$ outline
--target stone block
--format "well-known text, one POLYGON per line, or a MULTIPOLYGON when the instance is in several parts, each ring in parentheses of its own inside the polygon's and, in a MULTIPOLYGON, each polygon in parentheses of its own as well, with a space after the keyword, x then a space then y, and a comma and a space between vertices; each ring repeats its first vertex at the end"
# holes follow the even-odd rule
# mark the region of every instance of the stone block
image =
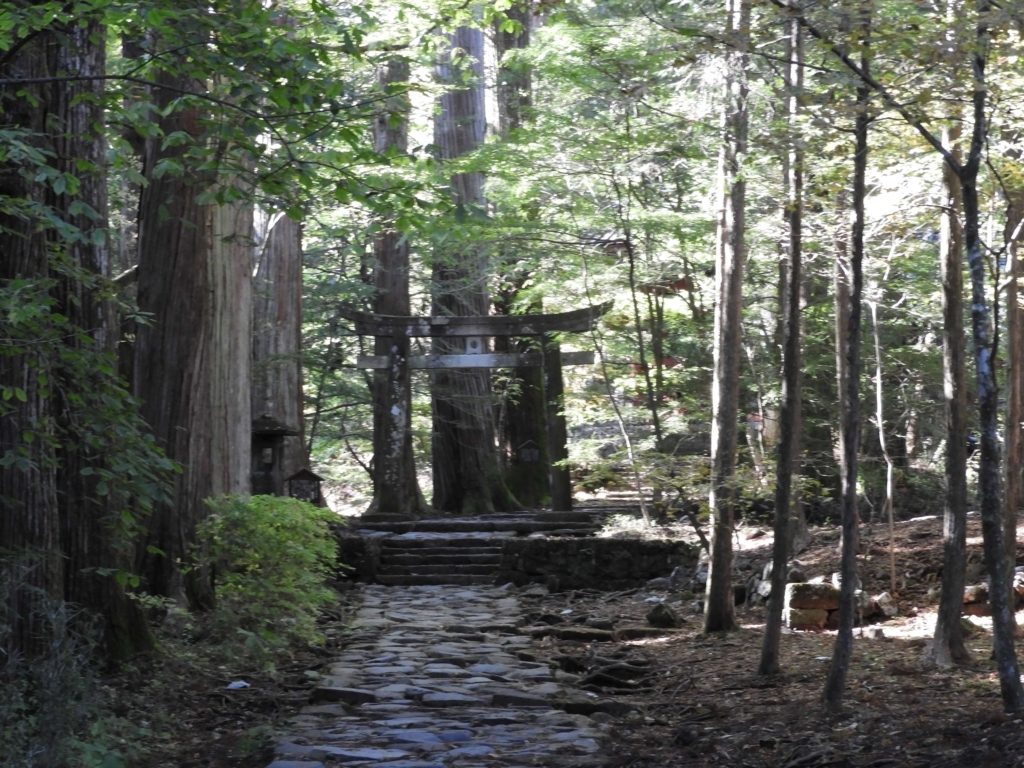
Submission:
POLYGON ((785 595, 785 607, 795 609, 808 609, 833 610, 839 608, 839 589, 830 584, 794 583, 796 584, 787 584, 785 595))
POLYGON ((654 627, 665 628, 677 628, 681 627, 683 623, 682 619, 676 611, 670 606, 662 602, 663 603, 656 603, 646 615, 646 619, 649 624, 654 627))
POLYGON ((791 629, 816 631, 823 630, 828 620, 828 611, 824 609, 818 608, 802 609, 804 608, 786 608, 784 611, 784 621, 786 626, 791 629))

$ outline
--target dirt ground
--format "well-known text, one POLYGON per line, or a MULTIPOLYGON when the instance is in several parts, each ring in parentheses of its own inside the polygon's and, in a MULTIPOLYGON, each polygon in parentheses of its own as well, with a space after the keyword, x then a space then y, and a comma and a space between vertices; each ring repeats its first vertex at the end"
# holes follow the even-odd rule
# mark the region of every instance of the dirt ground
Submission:
MULTIPOLYGON (((934 628, 935 598, 927 593, 941 580, 941 518, 933 517, 897 523, 895 540, 899 617, 869 626, 882 629, 883 639, 856 628, 853 657, 847 682, 845 713, 833 720, 822 717, 820 699, 836 633, 788 632, 782 638, 783 676, 770 680, 757 677, 765 608, 738 607, 739 631, 721 635, 701 635, 700 616, 690 612, 679 635, 589 647, 545 638, 538 644, 565 668, 585 674, 614 660, 647 670, 634 676, 631 687, 592 688, 641 706, 646 716, 617 722, 615 752, 622 767, 723 766, 806 768, 821 766, 880 766, 930 768, 1006 767, 1024 765, 1024 724, 1003 714, 991 653, 990 619, 970 618, 977 629, 966 642, 975 660, 970 667, 941 671, 922 662, 922 652, 934 628)), ((668 594, 644 589, 614 594, 569 592, 531 599, 536 610, 577 620, 600 616, 625 625, 642 624, 652 600, 668 594)), ((888 589, 888 530, 878 527, 867 535, 859 565, 866 590, 873 595, 888 589)), ((838 530, 815 530, 811 545, 798 557, 808 579, 838 571, 838 530)), ((764 528, 746 528, 738 534, 737 569, 752 574, 771 558, 771 537, 764 528)), ((981 563, 980 518, 971 516, 968 532, 969 561, 981 563)))
MULTIPOLYGON (((970 667, 946 670, 927 667, 920 659, 934 624, 934 598, 927 593, 937 585, 941 566, 941 520, 935 516, 896 524, 899 617, 870 626, 883 629, 883 639, 857 629, 843 716, 823 719, 819 702, 835 633, 784 632, 782 647, 783 676, 769 680, 756 677, 765 608, 739 606, 740 631, 721 635, 703 635, 691 599, 644 588, 615 593, 579 591, 521 595, 526 625, 542 614, 559 617, 566 625, 604 619, 622 626, 642 624, 654 601, 666 598, 684 614, 685 626, 678 634, 617 643, 578 643, 547 637, 536 642, 536 656, 591 681, 590 691, 633 703, 642 712, 613 721, 613 759, 618 768, 658 768, 716 766, 799 768, 826 766, 879 766, 931 768, 1006 767, 1024 765, 1024 723, 1003 713, 992 662, 989 619, 970 618, 978 629, 967 641, 975 660, 970 667), (621 665, 617 677, 592 676, 610 665, 621 665)), ((112 710, 144 732, 129 765, 192 768, 265 768, 276 724, 305 704, 318 671, 344 646, 349 597, 344 594, 340 608, 323 623, 329 638, 326 648, 311 649, 269 671, 222 656, 173 652, 139 662, 104 681, 112 710), (246 689, 228 690, 226 686, 237 679, 250 683, 246 689)), ((866 532, 860 567, 866 590, 873 595, 888 588, 888 531, 880 528, 866 532)), ((838 571, 838 530, 818 529, 799 559, 808 578, 838 571)), ((752 574, 770 559, 771 534, 765 527, 741 529, 736 540, 738 573, 752 574)), ((981 561, 980 521, 972 515, 967 533, 970 562, 981 561)), ((669 531, 626 531, 625 535, 682 535, 682 527, 669 531)))

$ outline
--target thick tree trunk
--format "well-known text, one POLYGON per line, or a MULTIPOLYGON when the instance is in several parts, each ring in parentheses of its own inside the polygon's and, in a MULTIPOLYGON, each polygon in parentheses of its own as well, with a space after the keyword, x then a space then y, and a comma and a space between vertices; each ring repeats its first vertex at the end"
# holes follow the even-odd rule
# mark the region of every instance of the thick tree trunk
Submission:
MULTIPOLYGON (((945 474, 946 492, 943 521, 943 545, 944 551, 942 585, 934 638, 926 653, 940 667, 969 661, 970 657, 963 640, 961 621, 966 562, 966 516, 968 500, 966 463, 967 416, 966 367, 963 308, 963 238, 960 220, 961 204, 958 179, 949 165, 943 161, 941 233, 940 238, 940 266, 943 290, 943 372, 946 430, 945 474)), ((959 158, 956 146, 960 133, 959 123, 944 130, 943 144, 959 158)))
MULTIPOLYGON (((499 439, 505 464, 505 482, 510 492, 527 508, 541 507, 552 495, 549 472, 550 460, 545 423, 544 379, 541 367, 513 368, 504 394, 499 422, 499 439)), ((520 25, 519 31, 502 30, 497 22, 494 32, 495 50, 498 63, 497 88, 498 125, 501 136, 507 139, 523 125, 532 100, 532 80, 530 68, 521 61, 511 61, 514 53, 529 48, 533 21, 532 1, 510 7, 505 14, 520 25)), ((499 256, 501 263, 514 270, 506 277, 507 289, 499 291, 494 303, 495 314, 511 314, 520 290, 531 273, 527 271, 514 271, 518 255, 499 256)), ((495 339, 495 352, 539 352, 541 348, 534 339, 500 337, 495 339)), ((542 303, 538 297, 525 309, 529 312, 542 313, 542 303)))
MULTIPOLYGON (((758 672, 762 675, 778 674, 781 670, 779 659, 782 618, 792 523, 792 487, 799 449, 801 410, 801 349, 800 316, 802 304, 802 263, 803 152, 797 146, 795 136, 790 136, 791 142, 785 164, 786 205, 784 211, 787 234, 784 290, 780 303, 780 315, 782 319, 782 384, 780 418, 780 435, 776 468, 775 510, 771 589, 761 656, 758 672)), ((802 51, 801 28, 797 20, 790 20, 787 49, 790 64, 786 71, 786 82, 788 110, 791 122, 795 122, 798 113, 799 93, 802 87, 802 51)))
MULTIPOLYGON (((420 491, 415 468, 411 431, 412 383, 409 366, 410 342, 408 336, 376 337, 374 354, 389 357, 389 368, 374 373, 374 498, 370 509, 377 512, 407 514, 425 513, 429 510, 420 491)), ((374 243, 374 312, 389 315, 407 316, 411 314, 409 287, 410 250, 407 238, 385 222, 374 243)), ((385 102, 385 109, 375 122, 375 151, 382 153, 405 153, 407 149, 409 101, 406 94, 389 97, 385 102)), ((378 83, 383 90, 405 86, 409 81, 410 67, 406 60, 396 57, 382 66, 378 73, 378 83)))
MULTIPOLYGON (((823 697, 825 711, 834 714, 841 710, 846 678, 852 651, 857 573, 858 496, 857 492, 859 419, 859 383, 860 371, 862 268, 864 249, 866 174, 870 117, 868 111, 870 92, 866 85, 857 90, 857 114, 854 131, 855 145, 852 199, 854 218, 851 241, 848 282, 849 290, 846 320, 845 347, 839 352, 844 358, 840 371, 843 388, 841 392, 841 441, 842 445, 841 488, 842 545, 839 625, 823 697)), ((866 48, 870 18, 863 18, 861 27, 862 43, 866 48)), ((862 58, 861 67, 867 72, 868 61, 866 53, 862 58)))
MULTIPOLYGON (((18 278, 40 282, 37 300, 53 299, 48 309, 65 317, 59 338, 46 340, 35 352, 15 357, 0 356, 0 384, 21 388, 27 399, 12 398, 13 409, 0 418, 0 452, 18 445, 29 465, 6 467, 0 474, 0 505, 16 513, 0 515, 0 549, 26 554, 36 564, 28 573, 28 582, 58 598, 81 604, 104 620, 106 654, 115 660, 152 645, 145 620, 112 577, 98 574, 97 568, 128 568, 114 538, 119 530, 112 506, 118 501, 98 491, 99 476, 93 470, 104 467, 105 456, 96 452, 81 397, 120 387, 103 365, 115 368, 112 306, 98 295, 95 277, 109 277, 110 269, 107 241, 107 187, 101 79, 29 87, 34 100, 4 97, 6 119, 18 127, 48 135, 37 140, 53 153, 51 167, 78 180, 78 187, 58 194, 15 173, 0 175, 0 193, 45 204, 66 223, 79 229, 83 237, 66 240, 27 217, 4 221, 0 241, 0 280, 18 278), (50 255, 59 249, 66 267, 51 270, 50 255), (86 216, 75 203, 85 203, 95 214, 86 216)), ((105 37, 103 28, 94 18, 84 18, 61 38, 44 32, 2 73, 6 77, 43 77, 71 71, 86 78, 105 74, 105 37)), ((32 653, 38 638, 27 637, 24 624, 15 628, 15 646, 4 651, 32 653)), ((23 612, 27 605, 14 607, 13 616, 23 612)))
MULTIPOLYGON (((474 514, 513 509, 519 506, 502 480, 495 442, 489 374, 473 369, 434 372, 430 380, 433 398, 433 454, 434 506, 437 510, 474 514)), ((451 37, 451 47, 436 68, 438 79, 449 87, 440 100, 440 110, 435 116, 435 142, 442 160, 454 160, 482 146, 484 135, 484 106, 482 73, 483 41, 482 31, 460 26, 451 37), (460 73, 469 74, 468 85, 457 85, 460 73)), ((433 314, 459 316, 487 315, 490 303, 487 288, 488 264, 484 253, 461 243, 455 253, 436 252, 433 270, 434 291, 433 314)), ((451 190, 455 204, 470 209, 481 209, 484 203, 483 175, 477 171, 452 175, 451 190)), ((442 354, 484 351, 485 339, 460 340, 436 338, 433 342, 433 352, 442 354)))
POLYGON ((719 169, 722 200, 718 233, 718 250, 715 274, 716 290, 711 446, 712 466, 710 505, 712 517, 711 553, 705 600, 704 632, 727 631, 736 628, 732 582, 734 506, 734 482, 737 446, 739 394, 739 371, 742 334, 742 284, 745 237, 745 182, 741 167, 747 144, 747 86, 745 72, 747 63, 750 10, 749 0, 729 0, 727 33, 735 40, 735 48, 729 54, 723 122, 723 142, 719 169))
MULTIPOLYGON (((0 354, 0 386, 11 393, 0 407, 0 457, 19 460, 0 469, 0 548, 26 557, 35 564, 26 577, 27 585, 59 598, 62 593, 65 563, 60 555, 60 536, 54 444, 48 438, 54 433, 54 400, 46 396, 42 381, 55 378, 54 367, 45 350, 30 345, 21 354, 0 354), (38 434, 41 439, 24 440, 25 433, 38 434)), ((27 299, 41 305, 48 302, 49 250, 48 233, 28 216, 0 215, 0 281, 24 280, 32 289, 23 291, 27 299)), ((16 97, 19 86, 0 86, 0 95, 4 100, 4 123, 37 134, 29 141, 41 145, 50 106, 55 99, 52 86, 31 85, 24 88, 27 97, 16 97)), ((50 57, 56 43, 46 34, 24 48, 0 72, 4 78, 37 78, 55 75, 50 57)), ((32 655, 37 649, 30 615, 33 596, 27 592, 16 592, 10 596, 11 644, 3 652, 32 655)), ((0 197, 43 206, 48 203, 46 188, 11 162, 0 167, 0 197)), ((19 328, 2 327, 6 344, 16 347, 19 328)))
MULTIPOLYGON (((212 589, 203 574, 193 571, 186 585, 178 565, 191 559, 195 525, 207 514, 203 499, 225 493, 247 494, 250 483, 252 302, 251 287, 252 211, 239 205, 200 204, 197 199, 215 180, 194 173, 153 175, 157 161, 173 158, 185 163, 185 146, 162 148, 159 138, 146 143, 144 169, 148 182, 140 201, 138 245, 139 251, 138 308, 152 317, 152 324, 139 327, 136 340, 134 386, 142 405, 142 414, 169 457, 181 463, 184 471, 176 477, 173 502, 156 506, 149 520, 136 567, 152 593, 180 597, 184 591, 194 607, 209 607, 213 603, 212 589)), ((173 112, 160 120, 164 134, 181 129, 197 140, 202 130, 194 109, 173 112)), ((160 75, 161 81, 179 88, 196 88, 196 84, 160 75)), ((155 103, 165 107, 176 94, 158 89, 155 103)))
POLYGON ((255 247, 257 262, 253 271, 253 326, 251 412, 254 420, 265 414, 297 430, 300 435, 284 437, 283 461, 279 473, 285 478, 308 464, 304 440, 301 343, 302 305, 302 225, 283 214, 277 214, 263 221, 264 230, 255 247))

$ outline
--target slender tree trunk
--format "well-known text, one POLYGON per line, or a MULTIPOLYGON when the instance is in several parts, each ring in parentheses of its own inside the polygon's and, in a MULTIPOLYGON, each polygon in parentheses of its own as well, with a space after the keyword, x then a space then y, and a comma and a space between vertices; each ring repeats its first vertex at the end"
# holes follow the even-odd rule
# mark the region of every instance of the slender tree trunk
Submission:
POLYGON ((712 473, 709 505, 712 513, 712 547, 705 599, 704 632, 727 631, 736 628, 732 582, 734 507, 734 481, 737 445, 739 394, 738 385, 742 330, 742 280, 745 238, 745 181, 741 167, 747 144, 747 86, 745 72, 749 57, 748 46, 750 11, 749 0, 728 0, 728 33, 735 38, 735 48, 729 54, 723 122, 724 141, 720 161, 720 181, 723 196, 718 233, 718 251, 715 275, 716 295, 712 405, 712 473))
MULTIPOLYGON (((785 168, 786 205, 783 213, 787 232, 784 290, 781 300, 780 313, 782 320, 782 384, 780 418, 780 434, 776 472, 775 508, 771 590, 758 673, 762 675, 778 674, 781 670, 779 661, 782 618, 792 522, 792 487, 799 451, 801 411, 801 350, 800 317, 802 302, 802 230, 803 154, 797 143, 797 137, 791 133, 785 168)), ((787 51, 790 62, 785 71, 789 120, 795 123, 802 84, 802 45, 800 24, 795 20, 790 20, 787 51)))
POLYGON ((971 314, 977 381, 977 396, 979 405, 980 455, 978 482, 984 543, 984 561, 990 580, 990 603, 992 608, 994 652, 1004 705, 1009 712, 1024 710, 1024 688, 1021 684, 1014 646, 1014 609, 1008 579, 1002 577, 1008 569, 1001 490, 998 433, 998 395, 989 336, 990 331, 985 269, 980 230, 980 210, 977 179, 986 139, 986 99, 985 58, 990 36, 987 17, 993 7, 988 0, 979 0, 978 5, 977 40, 971 56, 974 87, 971 144, 967 160, 958 170, 964 209, 964 237, 971 280, 972 306, 971 314))
MULTIPOLYGON (((1007 248, 1007 288, 1006 292, 1007 356, 1008 360, 1006 401, 1007 405, 1004 443, 1006 447, 1005 470, 1005 497, 1004 532, 1007 560, 1007 579, 1012 591, 1017 555, 1017 519, 1022 497, 1021 443, 1024 432, 1022 428, 1022 392, 1024 372, 1024 334, 1019 282, 1022 273, 1017 244, 1024 220, 1024 190, 1017 187, 1006 190, 1009 197, 1004 235, 1007 248)), ((1019 637, 1021 632, 1018 626, 1014 633, 1019 637)))
MULTIPOLYGON (((477 369, 436 371, 430 379, 433 398, 433 452, 434 506, 437 510, 474 514, 513 509, 520 506, 504 484, 498 459, 492 417, 490 375, 477 369)), ((484 106, 482 73, 483 41, 482 31, 461 26, 451 36, 449 50, 435 68, 439 80, 449 86, 440 99, 440 110, 435 116, 435 142, 442 160, 454 160, 481 147, 484 136, 484 106), (458 85, 461 72, 469 76, 467 85, 458 85)), ((436 252, 433 268, 434 295, 433 310, 434 315, 479 316, 488 314, 490 302, 487 289, 488 263, 482 251, 460 243, 456 253, 436 252)), ((484 176, 477 171, 452 175, 450 183, 454 201, 469 213, 484 206, 484 176)), ((432 351, 439 354, 464 352, 475 343, 482 353, 487 340, 481 338, 468 340, 435 338, 432 351)))
MULTIPOLYGON (((825 711, 834 714, 840 711, 852 649, 855 606, 854 600, 857 583, 857 567, 858 501, 857 488, 858 466, 860 349, 861 345, 861 302, 863 275, 866 179, 870 117, 868 113, 870 90, 865 85, 857 89, 857 113, 854 132, 855 144, 852 200, 854 219, 852 230, 848 281, 849 289, 845 346, 841 353, 844 358, 845 387, 841 393, 841 439, 842 445, 841 488, 842 545, 839 625, 823 697, 825 711)), ((862 44, 865 50, 860 66, 867 72, 869 58, 866 52, 871 19, 867 17, 861 20, 862 44)))
MULTIPOLYGON (((943 165, 940 258, 943 292, 943 371, 946 429, 945 477, 946 491, 943 521, 943 568, 941 592, 934 638, 926 654, 939 667, 968 662, 970 657, 963 640, 961 621, 966 562, 966 518, 968 498, 966 466, 967 412, 966 383, 966 358, 963 311, 963 238, 960 219, 961 203, 958 180, 953 170, 944 161, 943 165)), ((954 122, 944 133, 943 143, 958 159, 960 154, 956 146, 960 133, 959 124, 954 122)))
POLYGON ((251 412, 253 421, 265 414, 299 431, 299 436, 284 436, 283 462, 279 472, 285 478, 308 464, 304 438, 301 343, 302 303, 302 225, 283 214, 262 218, 260 236, 255 248, 256 262, 253 271, 253 324, 251 412))

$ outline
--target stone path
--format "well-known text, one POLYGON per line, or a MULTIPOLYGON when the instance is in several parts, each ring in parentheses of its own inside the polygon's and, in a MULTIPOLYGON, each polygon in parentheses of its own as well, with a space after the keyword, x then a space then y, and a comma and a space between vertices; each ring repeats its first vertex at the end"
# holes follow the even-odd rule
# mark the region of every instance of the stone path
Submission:
POLYGON ((370 585, 363 588, 363 602, 355 620, 359 628, 351 643, 330 667, 330 676, 314 693, 314 702, 291 720, 295 731, 276 747, 277 759, 267 768, 315 768, 335 764, 389 768, 491 768, 499 766, 549 766, 553 768, 597 768, 606 764, 603 747, 612 710, 621 716, 623 704, 573 690, 576 678, 535 660, 530 638, 516 633, 520 607, 514 591, 496 587, 434 586, 393 587, 370 585))

